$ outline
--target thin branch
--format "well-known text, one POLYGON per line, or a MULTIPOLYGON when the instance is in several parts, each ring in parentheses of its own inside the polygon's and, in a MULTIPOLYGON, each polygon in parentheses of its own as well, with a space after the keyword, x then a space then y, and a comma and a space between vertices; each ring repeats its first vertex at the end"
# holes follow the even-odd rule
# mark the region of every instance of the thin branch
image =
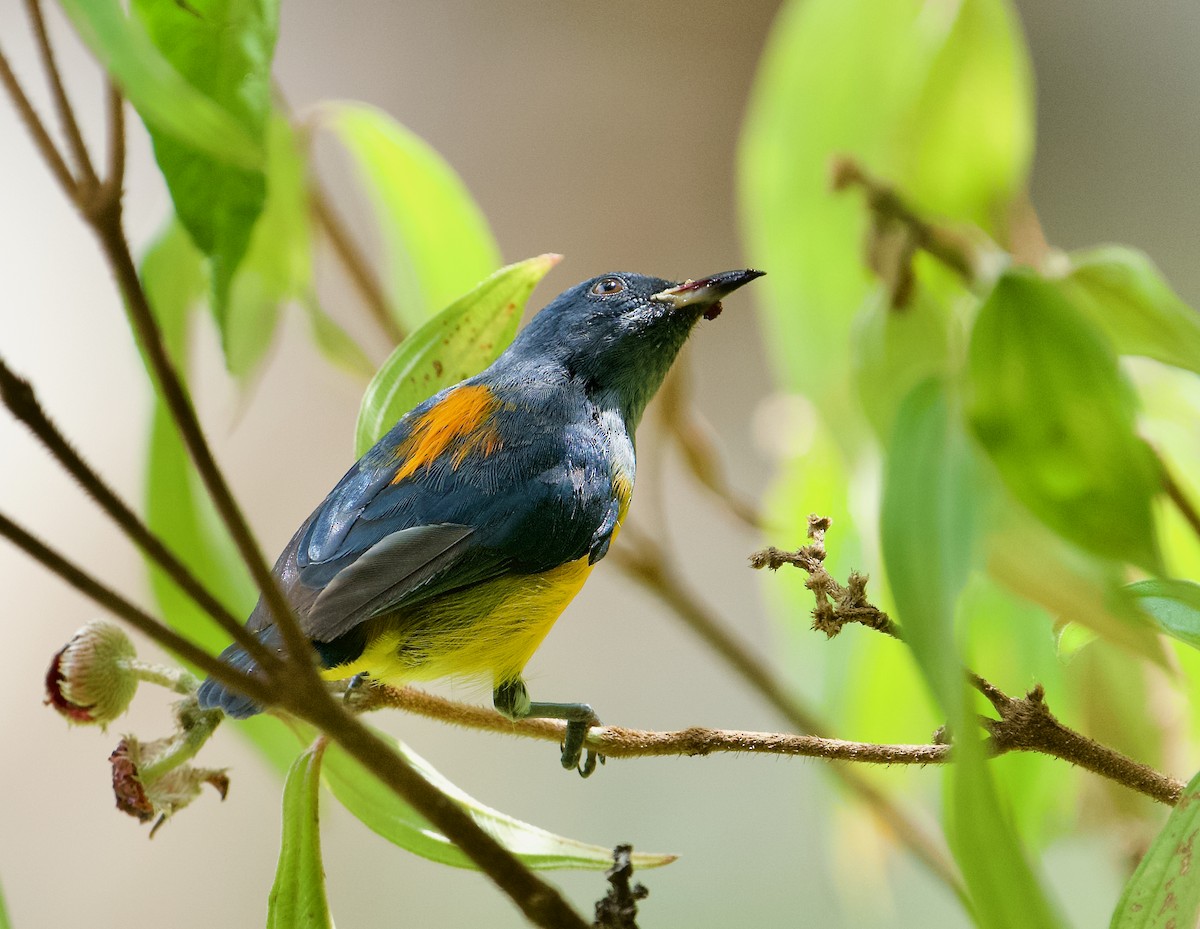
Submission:
POLYGON ((893 308, 903 308, 911 297, 915 283, 911 260, 917 250, 924 250, 959 276, 968 287, 976 287, 984 277, 983 254, 962 235, 929 222, 916 213, 893 188, 869 174, 861 164, 849 157, 837 157, 831 165, 831 186, 836 192, 858 187, 865 192, 871 216, 871 225, 866 243, 866 262, 887 286, 893 308))
POLYGON ((659 417, 667 434, 675 440, 682 454, 684 462, 695 478, 721 502, 733 516, 750 528, 761 529, 761 522, 756 506, 736 492, 730 482, 710 425, 698 411, 692 397, 687 362, 681 357, 660 388, 658 399, 659 417))
POLYGON ((996 754, 1012 751, 1034 751, 1067 761, 1168 805, 1176 805, 1186 786, 1183 782, 1150 768, 1061 724, 1046 705, 1044 690, 1039 684, 1022 699, 1011 698, 977 675, 971 675, 973 684, 987 697, 1000 716, 999 720, 984 719, 982 723, 991 736, 991 750, 996 754))
POLYGON ((337 214, 320 182, 314 179, 310 187, 310 207, 315 218, 325 232, 335 254, 344 266, 352 282, 360 293, 371 316, 394 346, 404 338, 404 333, 392 315, 387 297, 375 276, 367 260, 342 220, 337 214))
POLYGON ((51 90, 57 112, 83 187, 93 190, 98 182, 83 136, 66 93, 64 83, 54 55, 40 0, 26 0, 26 8, 33 25, 39 51, 51 90))
POLYGON ((1183 517, 1196 536, 1200 539, 1200 514, 1177 481, 1161 456, 1157 455, 1164 492, 1183 517))
MULTIPOLYGON (((821 737, 827 730, 825 724, 801 704, 776 678, 767 665, 751 653, 709 610, 671 570, 661 547, 644 539, 637 542, 627 528, 622 534, 622 545, 613 552, 617 563, 696 633, 787 721, 797 729, 821 737), (630 551, 630 541, 640 549, 636 555, 630 551)), ((965 903, 969 902, 962 880, 947 854, 931 836, 872 784, 844 766, 839 764, 832 767, 833 772, 868 805, 877 817, 892 831, 898 842, 902 843, 965 903)))
POLYGON ((126 155, 124 97, 118 85, 109 77, 107 83, 108 115, 108 144, 107 169, 103 184, 104 191, 107 197, 119 201, 122 195, 126 155))
POLYGON ((13 102, 18 114, 31 136, 45 163, 72 203, 78 204, 78 190, 76 182, 64 160, 47 131, 44 124, 24 92, 4 53, 0 49, 0 80, 13 102))
MULTIPOLYGON (((995 755, 1014 750, 1034 751, 1067 761, 1165 803, 1175 805, 1184 788, 1184 783, 1148 767, 1061 724, 1045 705, 1043 688, 1039 684, 1022 699, 1011 698, 982 677, 969 670, 965 673, 971 685, 987 698, 1001 719, 982 718, 981 724, 991 735, 989 750, 995 755)), ((805 585, 817 595, 814 626, 832 638, 847 623, 860 623, 902 641, 902 630, 885 613, 866 601, 866 577, 853 573, 846 587, 837 584, 824 569, 824 537, 831 524, 830 518, 810 514, 808 533, 814 544, 789 553, 772 548, 751 555, 751 566, 775 569, 786 563, 797 566, 811 575, 805 585), (828 602, 831 587, 840 592, 837 605, 828 602)))
MULTIPOLYGON (((921 765, 947 762, 951 749, 949 745, 897 745, 865 743, 813 736, 693 727, 677 731, 651 731, 612 726, 598 726, 590 729, 585 744, 610 758, 627 758, 673 756, 700 756, 721 753, 772 754, 880 764, 921 765)), ((457 703, 413 688, 395 688, 373 684, 361 702, 351 705, 360 711, 388 708, 405 710, 455 725, 505 734, 512 734, 554 742, 562 741, 566 724, 558 720, 536 719, 513 721, 490 709, 457 703)))
POLYGON ((29 533, 0 512, 0 534, 70 585, 144 634, 221 681, 257 700, 268 700, 271 694, 263 682, 234 670, 136 606, 29 533))
POLYGON ((279 630, 290 661, 286 665, 291 686, 313 690, 321 684, 312 657, 312 649, 267 563, 208 445, 191 400, 164 346, 161 333, 141 284, 121 223, 120 202, 88 216, 117 280, 131 324, 145 351, 162 396, 219 515, 264 599, 274 623, 279 630))
POLYGON ((0 400, 16 418, 27 426, 68 473, 72 475, 99 506, 183 591, 267 671, 280 665, 279 659, 261 644, 242 624, 191 572, 111 489, 74 449, 44 412, 31 385, 13 372, 0 357, 0 400))

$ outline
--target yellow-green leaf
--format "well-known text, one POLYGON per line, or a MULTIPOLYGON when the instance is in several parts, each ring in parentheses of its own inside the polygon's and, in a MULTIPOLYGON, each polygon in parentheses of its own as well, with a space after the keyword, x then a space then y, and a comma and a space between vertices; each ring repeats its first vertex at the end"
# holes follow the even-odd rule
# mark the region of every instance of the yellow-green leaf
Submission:
POLYGON ((1177 805, 1126 886, 1111 921, 1111 929, 1182 929, 1196 925, 1200 907, 1200 870, 1194 857, 1197 851, 1197 838, 1200 834, 1200 773, 1188 784, 1177 805))
POLYGON ((363 455, 402 415, 439 390, 478 373, 499 356, 516 334, 524 305, 537 284, 560 258, 547 254, 508 266, 491 275, 408 336, 393 352, 371 381, 362 401, 356 431, 356 455, 363 455))
POLYGON ((319 826, 319 799, 320 777, 323 743, 302 753, 295 761, 288 772, 283 795, 283 823, 280 852, 275 880, 269 896, 267 929, 332 929, 333 923, 330 916, 325 891, 325 877, 321 857, 319 826))
POLYGON ((410 332, 500 266, 500 253, 483 213, 458 175, 428 143, 381 111, 363 104, 339 102, 323 104, 317 112, 322 125, 330 129, 350 154, 376 209, 385 245, 385 281, 394 318, 410 332))

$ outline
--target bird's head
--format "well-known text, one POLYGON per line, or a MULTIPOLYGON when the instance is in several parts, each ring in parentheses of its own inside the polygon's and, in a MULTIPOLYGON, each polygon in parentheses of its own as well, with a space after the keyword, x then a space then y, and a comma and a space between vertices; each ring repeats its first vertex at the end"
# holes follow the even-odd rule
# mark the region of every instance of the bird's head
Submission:
POLYGON ((749 269, 730 271, 681 284, 643 275, 622 272, 605 274, 583 282, 559 295, 534 317, 509 350, 514 359, 526 363, 552 365, 584 383, 589 392, 620 407, 632 425, 637 422, 650 398, 657 390, 696 321, 715 318, 721 311, 721 298, 764 273, 749 269))

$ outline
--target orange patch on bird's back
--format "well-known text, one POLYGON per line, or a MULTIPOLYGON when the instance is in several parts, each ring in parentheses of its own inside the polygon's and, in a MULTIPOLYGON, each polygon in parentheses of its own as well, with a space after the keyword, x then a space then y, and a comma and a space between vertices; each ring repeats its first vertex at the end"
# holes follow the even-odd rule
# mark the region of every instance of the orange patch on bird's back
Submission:
POLYGON ((429 468, 443 453, 452 452, 451 464, 455 469, 472 454, 491 455, 501 447, 501 439, 491 420, 500 405, 487 386, 475 385, 456 388, 418 418, 396 452, 400 463, 392 484, 398 483, 424 467, 429 468))

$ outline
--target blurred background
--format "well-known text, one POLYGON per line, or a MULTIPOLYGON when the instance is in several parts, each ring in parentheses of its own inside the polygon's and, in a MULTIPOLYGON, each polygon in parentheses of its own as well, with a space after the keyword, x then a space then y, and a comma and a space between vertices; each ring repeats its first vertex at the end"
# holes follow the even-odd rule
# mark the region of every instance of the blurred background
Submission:
MULTIPOLYGON (((459 172, 486 212, 508 261, 552 250, 566 256, 533 297, 535 307, 579 279, 617 268, 681 279, 757 263, 739 244, 733 165, 744 107, 777 3, 473 3, 466 0, 346 0, 340 4, 285 2, 275 73, 293 108, 340 97, 375 103, 429 141, 459 172)), ((587 783, 560 771, 552 746, 462 731, 399 715, 380 721, 483 803, 585 842, 680 853, 679 863, 640 876, 652 891, 641 912, 644 926, 966 926, 952 897, 903 854, 871 834, 818 762, 760 757, 614 761, 587 783)), ((168 726, 167 700, 147 691, 110 733, 70 729, 40 703, 47 659, 98 610, 7 547, 0 547, 0 648, 8 661, 0 682, 0 879, 16 926, 261 926, 279 847, 279 779, 228 726, 207 746, 200 763, 230 766, 233 786, 224 805, 207 795, 148 840, 147 829, 113 811, 107 757, 122 730, 150 737, 168 726)), ((1188 303, 1200 303, 1200 187, 1194 181, 1200 138, 1199 6, 1180 2, 1131 7, 1111 0, 1026 1, 1019 5, 1037 76, 1038 140, 1032 194, 1051 244, 1068 248, 1115 240, 1145 249, 1188 303)), ((150 394, 100 252, 51 181, 7 101, 0 103, 0 352, 37 386, 46 409, 127 500, 138 501, 150 394)), ((227 380, 210 326, 197 338, 194 389, 218 457, 271 557, 351 462, 353 429, 363 385, 319 360, 296 313, 290 315, 264 372, 244 391, 227 380)), ((776 731, 784 725, 672 617, 608 565, 597 573, 536 656, 527 673, 535 698, 590 701, 607 722, 655 730, 695 725, 776 731)), ((384 843, 331 802, 322 809, 330 902, 339 925, 520 926, 520 914, 479 874, 436 866, 384 843)), ((762 655, 827 648, 797 615, 792 632, 775 627, 745 556, 764 541, 727 515, 649 432, 640 445, 643 467, 664 466, 662 508, 638 493, 630 519, 669 540, 696 591, 762 655)), ((733 484, 750 499, 762 494, 772 474, 770 384, 749 288, 731 299, 722 318, 697 329, 688 351, 689 380, 723 447, 733 484)), ((137 600, 148 604, 142 562, 19 426, 0 416, 0 507, 137 600)), ((1083 834, 1051 846, 1043 867, 1076 926, 1101 924, 1115 901, 1124 871, 1106 837, 1083 834)), ((127 206, 130 238, 142 245, 157 231, 170 206, 140 128, 133 131, 127 206)), ((52 14, 60 55, 91 141, 102 140, 102 88, 93 63, 52 14)), ((0 41, 45 114, 51 113, 22 9, 0 6, 0 41)), ((321 277, 323 304, 382 359, 387 349, 329 259, 321 277)), ((336 152, 319 149, 318 161, 355 233, 373 246, 366 209, 336 152)), ((605 889, 597 873, 552 875, 584 913, 605 889)), ((910 796, 936 799, 938 774, 931 770, 902 781, 910 796)), ((440 691, 468 700, 484 695, 444 685, 440 691)), ((802 539, 765 539, 792 548, 802 539)))

